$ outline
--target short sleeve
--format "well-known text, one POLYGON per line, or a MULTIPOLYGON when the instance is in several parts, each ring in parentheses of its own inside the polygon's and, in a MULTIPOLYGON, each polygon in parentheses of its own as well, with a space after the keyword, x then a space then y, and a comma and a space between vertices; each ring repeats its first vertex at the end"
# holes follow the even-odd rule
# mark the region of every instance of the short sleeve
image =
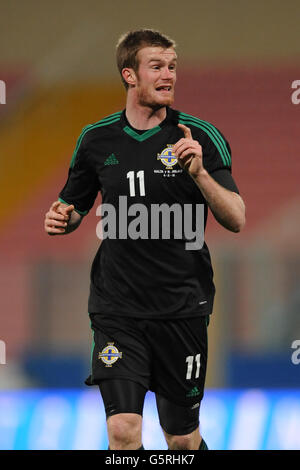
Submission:
POLYGON ((218 169, 212 172, 211 173, 211 177, 218 183, 223 187, 229 190, 230 191, 235 192, 239 195, 239 190, 235 181, 232 176, 231 172, 226 168, 222 168, 224 169, 218 169))
POLYGON ((229 144, 221 132, 214 126, 210 124, 207 128, 206 135, 205 143, 203 147, 203 164, 206 170, 210 173, 217 170, 222 169, 228 169, 231 173, 231 149, 229 144))
POLYGON ((72 159, 68 174, 68 177, 65 185, 59 194, 59 199, 61 202, 74 205, 76 211, 82 215, 86 215, 92 207, 96 198, 100 188, 96 172, 91 166, 88 159, 87 150, 86 151, 83 141, 76 148, 72 159))

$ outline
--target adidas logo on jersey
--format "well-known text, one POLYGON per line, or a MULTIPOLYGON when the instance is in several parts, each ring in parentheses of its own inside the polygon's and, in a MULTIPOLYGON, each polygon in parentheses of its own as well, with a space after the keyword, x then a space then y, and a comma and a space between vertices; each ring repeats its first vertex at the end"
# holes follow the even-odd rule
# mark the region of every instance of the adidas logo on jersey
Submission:
POLYGON ((119 164, 119 162, 114 154, 113 153, 105 160, 104 165, 112 165, 119 164))

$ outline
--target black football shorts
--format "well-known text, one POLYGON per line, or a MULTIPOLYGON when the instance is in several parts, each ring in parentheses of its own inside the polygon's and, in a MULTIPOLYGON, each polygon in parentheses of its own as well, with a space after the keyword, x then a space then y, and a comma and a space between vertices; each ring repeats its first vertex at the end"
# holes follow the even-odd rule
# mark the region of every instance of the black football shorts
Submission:
POLYGON ((145 319, 117 316, 105 316, 101 314, 90 314, 91 326, 94 336, 94 342, 91 355, 91 361, 92 373, 85 383, 89 385, 95 385, 106 379, 127 379, 131 380, 179 405, 190 407, 194 405, 198 406, 203 396, 206 372, 207 358, 207 316, 170 320, 145 319))

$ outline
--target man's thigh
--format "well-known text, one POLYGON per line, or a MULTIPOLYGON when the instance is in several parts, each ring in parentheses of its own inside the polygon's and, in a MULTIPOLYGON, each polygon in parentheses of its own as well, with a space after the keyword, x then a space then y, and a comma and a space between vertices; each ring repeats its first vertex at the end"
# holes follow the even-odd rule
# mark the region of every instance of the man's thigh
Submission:
POLYGON ((155 321, 151 322, 147 328, 147 338, 151 348, 152 367, 151 372, 151 382, 150 389, 160 396, 164 397, 171 403, 188 408, 195 409, 199 408, 204 392, 206 374, 207 358, 207 318, 203 315, 202 317, 174 320, 155 321))
POLYGON ((136 382, 126 379, 108 379, 100 381, 99 386, 100 392, 103 400, 106 416, 107 419, 114 415, 126 413, 133 413, 142 416, 145 396, 147 389, 136 382))
POLYGON ((92 374, 86 382, 89 385, 98 385, 103 381, 121 379, 135 382, 139 384, 147 390, 149 390, 151 361, 149 349, 138 326, 139 322, 135 319, 131 318, 124 318, 115 316, 109 317, 96 314, 90 314, 91 325, 94 335, 94 343, 91 360, 92 364, 92 374))
POLYGON ((162 428, 167 434, 179 436, 183 435, 187 435, 191 433, 196 430, 199 426, 199 417, 200 405, 195 407, 187 407, 181 406, 171 402, 163 396, 156 394, 156 401, 160 424, 162 428))

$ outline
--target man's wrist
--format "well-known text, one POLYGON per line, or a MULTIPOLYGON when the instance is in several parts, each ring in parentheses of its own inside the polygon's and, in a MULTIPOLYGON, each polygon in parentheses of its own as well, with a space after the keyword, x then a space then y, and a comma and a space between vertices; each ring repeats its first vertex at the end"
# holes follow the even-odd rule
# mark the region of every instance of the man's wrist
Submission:
POLYGON ((209 175, 205 168, 203 167, 202 169, 198 171, 195 175, 191 175, 193 179, 196 183, 201 184, 201 181, 206 180, 208 175, 209 175))

